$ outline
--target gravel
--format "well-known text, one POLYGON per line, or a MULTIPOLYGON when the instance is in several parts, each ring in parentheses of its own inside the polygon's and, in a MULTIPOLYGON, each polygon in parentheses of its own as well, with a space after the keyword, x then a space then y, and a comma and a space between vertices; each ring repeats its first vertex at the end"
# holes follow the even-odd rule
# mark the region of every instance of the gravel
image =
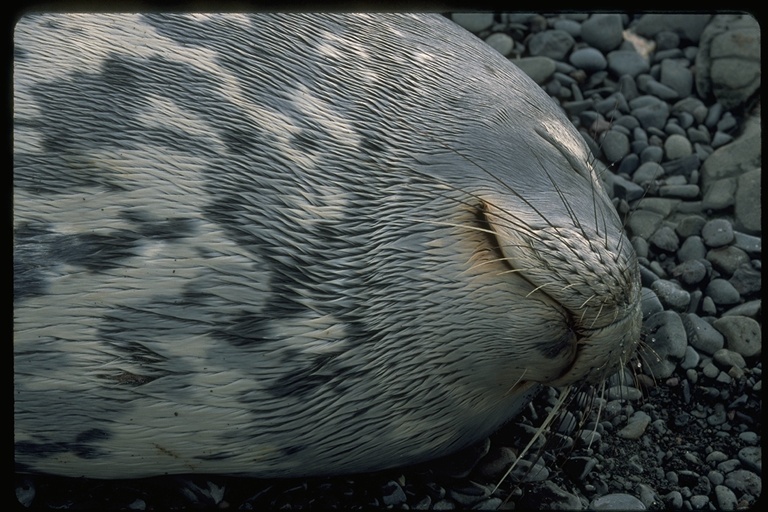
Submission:
POLYGON ((575 14, 487 14, 457 15, 453 18, 511 58, 556 99, 608 169, 605 181, 641 261, 644 321, 642 348, 628 370, 608 380, 605 390, 575 390, 560 416, 524 457, 519 455, 560 397, 557 390, 546 388, 520 415, 478 448, 423 466, 348 477, 275 481, 202 475, 163 477, 134 481, 101 481, 26 475, 16 475, 16 498, 24 505, 47 509, 156 510, 215 508, 221 510, 365 509, 386 508, 426 510, 483 509, 638 510, 731 510, 753 506, 761 494, 761 217, 760 34, 756 21, 747 15, 575 14), (514 463, 514 468, 497 489, 496 485, 514 463))

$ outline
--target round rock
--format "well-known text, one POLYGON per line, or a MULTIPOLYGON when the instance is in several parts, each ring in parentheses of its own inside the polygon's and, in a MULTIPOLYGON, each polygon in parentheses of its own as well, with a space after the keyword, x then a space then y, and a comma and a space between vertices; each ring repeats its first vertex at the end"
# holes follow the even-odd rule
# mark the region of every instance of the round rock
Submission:
POLYGON ((533 35, 528 42, 528 47, 530 55, 548 57, 558 61, 564 60, 574 45, 574 40, 572 36, 566 32, 561 30, 547 30, 533 35))
POLYGON ((622 19, 620 14, 611 13, 601 14, 594 14, 588 19, 582 23, 581 30, 581 37, 587 43, 603 52, 607 52, 615 49, 623 42, 623 26, 622 19))
POLYGON ((628 75, 634 77, 642 73, 647 73, 649 70, 649 64, 641 55, 634 51, 628 50, 616 50, 607 54, 608 69, 617 76, 628 75))
POLYGON ((606 59, 600 51, 594 48, 587 47, 576 50, 572 52, 569 58, 569 62, 578 68, 588 72, 600 71, 607 67, 607 63, 606 59))
POLYGON ((692 154, 693 150, 691 143, 686 137, 674 133, 667 138, 664 144, 664 149, 667 159, 672 160, 684 157, 692 154))
POLYGON ((450 16, 453 21, 467 30, 474 33, 480 32, 492 26, 494 22, 494 17, 493 13, 455 13, 450 16))
POLYGON ((622 132, 615 130, 608 130, 604 135, 602 141, 602 149, 606 159, 610 162, 618 162, 628 154, 630 149, 629 138, 622 132))
POLYGON ((590 505, 590 510, 601 511, 640 511, 647 510, 642 501, 632 495, 621 493, 614 493, 599 497, 592 501, 590 505))
POLYGON ((719 278, 717 279, 713 279, 707 286, 705 291, 706 295, 712 299, 717 305, 730 305, 738 303, 740 299, 740 295, 730 282, 719 278))
POLYGON ((761 353, 761 329, 760 324, 755 320, 746 316, 725 316, 714 321, 713 326, 725 336, 727 348, 737 353, 746 358, 757 356, 761 353))
POLYGON ((695 314, 682 315, 683 323, 685 327, 689 343, 698 350, 707 354, 712 355, 716 353, 723 348, 725 340, 722 334, 710 324, 695 314))
POLYGON ((730 222, 724 219, 713 219, 704 224, 701 234, 704 243, 709 247, 720 247, 730 244, 734 239, 734 234, 732 226, 730 222))

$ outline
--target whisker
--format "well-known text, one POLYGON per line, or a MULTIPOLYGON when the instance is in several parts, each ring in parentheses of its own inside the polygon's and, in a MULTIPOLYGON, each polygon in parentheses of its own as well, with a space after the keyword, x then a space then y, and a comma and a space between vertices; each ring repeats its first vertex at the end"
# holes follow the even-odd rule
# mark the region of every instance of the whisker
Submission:
POLYGON ((552 283, 548 282, 549 283, 545 283, 535 288, 527 294, 526 293, 526 298, 540 289, 546 286, 555 284, 556 283, 552 283))
POLYGON ((518 378, 508 389, 505 393, 504 396, 509 396, 517 386, 520 382, 523 382, 524 377, 528 370, 528 368, 525 368, 522 373, 518 378))
POLYGON ((600 314, 601 314, 605 304, 601 303, 600 308, 599 308, 597 313, 590 326, 592 329, 599 318, 600 314))
POLYGON ((559 398, 558 401, 553 409, 538 429, 536 433, 531 439, 520 453, 514 462, 501 478, 494 488, 491 492, 492 495, 498 490, 501 485, 516 467, 518 462, 528 453, 535 442, 542 438, 543 434, 551 425, 556 415, 556 412, 562 408, 566 398, 569 394, 571 387, 569 386, 564 389, 559 398))

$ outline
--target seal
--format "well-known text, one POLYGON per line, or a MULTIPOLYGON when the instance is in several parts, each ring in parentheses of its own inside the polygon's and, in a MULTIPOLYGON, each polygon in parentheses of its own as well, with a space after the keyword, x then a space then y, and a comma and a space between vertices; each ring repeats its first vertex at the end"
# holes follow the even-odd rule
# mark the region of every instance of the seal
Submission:
POLYGON ((640 335, 638 264, 584 142, 557 105, 515 66, 464 30, 439 15, 31 14, 21 18, 14 33, 14 349, 15 456, 18 471, 101 478, 133 478, 169 473, 213 473, 276 477, 357 473, 417 463, 456 451, 488 436, 525 406, 536 386, 600 381, 628 359, 640 335))

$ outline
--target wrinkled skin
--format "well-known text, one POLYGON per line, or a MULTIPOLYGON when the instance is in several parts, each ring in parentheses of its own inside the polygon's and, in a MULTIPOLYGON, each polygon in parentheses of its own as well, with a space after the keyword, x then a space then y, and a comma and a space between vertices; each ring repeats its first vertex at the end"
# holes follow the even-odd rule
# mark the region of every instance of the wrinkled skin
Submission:
POLYGON ((416 463, 455 451, 489 435, 518 412, 536 386, 599 381, 628 359, 640 334, 639 282, 636 258, 595 172, 586 146, 555 104, 517 68, 469 34, 439 16, 409 15, 254 16, 64 15, 23 17, 15 32, 14 93, 14 379, 16 459, 18 470, 100 478, 140 477, 166 473, 222 473, 275 477, 354 473, 416 463))

